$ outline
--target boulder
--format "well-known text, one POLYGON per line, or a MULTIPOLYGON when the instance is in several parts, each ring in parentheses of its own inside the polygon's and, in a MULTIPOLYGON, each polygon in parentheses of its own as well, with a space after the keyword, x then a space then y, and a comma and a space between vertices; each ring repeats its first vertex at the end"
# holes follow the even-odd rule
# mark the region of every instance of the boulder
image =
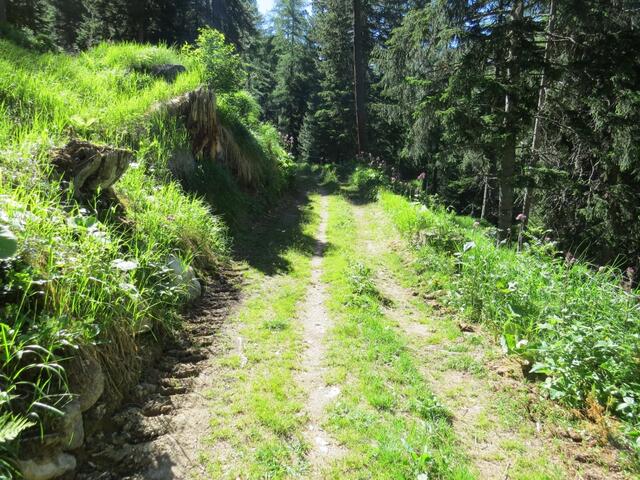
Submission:
POLYGON ((47 434, 22 438, 21 451, 25 458, 38 457, 44 458, 42 452, 74 451, 83 446, 85 438, 84 421, 79 401, 76 399, 70 402, 62 408, 63 415, 53 419, 47 434))
POLYGON ((57 478, 65 474, 73 471, 76 467, 76 460, 74 456, 66 453, 55 453, 50 456, 22 461, 18 461, 18 466, 23 476, 24 480, 48 480, 57 478))
POLYGON ((91 408, 99 399, 103 394, 105 386, 105 376, 100 362, 93 356, 89 353, 81 353, 72 359, 66 369, 68 376, 70 391, 77 396, 79 403, 81 412, 85 412, 91 408))
POLYGON ((202 293, 202 287, 196 276, 193 267, 186 267, 181 260, 171 254, 167 260, 167 264, 173 271, 177 279, 176 287, 184 288, 188 301, 193 301, 200 297, 202 293))
POLYGON ((145 72, 155 77, 163 78, 166 82, 170 83, 174 82, 178 75, 186 71, 186 69, 183 65, 177 64, 161 64, 159 65, 154 65, 146 68, 145 72))
POLYGON ((94 433, 101 428, 101 423, 107 414, 108 412, 108 408, 107 404, 102 402, 97 403, 84 413, 83 414, 83 421, 85 432, 85 436, 90 436, 94 433))
POLYGON ((190 302, 194 300, 201 297, 202 293, 202 287, 200 281, 196 278, 192 278, 187 286, 187 294, 190 302))
POLYGON ((84 431, 83 418, 79 400, 74 400, 65 406, 64 410, 64 416, 61 418, 59 430, 61 431, 63 440, 62 448, 65 450, 75 450, 79 448, 83 445, 85 436, 84 431))
POLYGON ((68 182, 72 182, 75 194, 80 198, 91 195, 100 190, 107 190, 120 178, 134 158, 133 153, 129 150, 100 146, 84 141, 72 140, 64 147, 54 151, 52 163, 68 182))

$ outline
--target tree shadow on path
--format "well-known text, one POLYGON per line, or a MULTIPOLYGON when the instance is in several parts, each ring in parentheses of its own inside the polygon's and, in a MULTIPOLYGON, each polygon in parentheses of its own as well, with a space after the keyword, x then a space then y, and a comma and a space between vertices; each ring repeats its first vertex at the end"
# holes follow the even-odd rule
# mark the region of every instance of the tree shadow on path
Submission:
POLYGON ((309 171, 303 171, 299 176, 292 191, 286 194, 274 208, 260 215, 254 217, 252 222, 236 232, 233 253, 236 260, 247 262, 250 266, 267 275, 285 274, 291 271, 292 267, 285 254, 292 246, 304 254, 312 255, 317 246, 317 241, 315 237, 304 232, 304 225, 309 222, 312 211, 309 197, 316 187, 316 180, 309 171))

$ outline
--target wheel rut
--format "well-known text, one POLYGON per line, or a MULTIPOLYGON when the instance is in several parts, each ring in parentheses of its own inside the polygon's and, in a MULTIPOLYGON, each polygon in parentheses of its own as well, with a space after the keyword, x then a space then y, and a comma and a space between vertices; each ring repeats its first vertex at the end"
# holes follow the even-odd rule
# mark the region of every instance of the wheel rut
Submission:
POLYGON ((332 323, 325 305, 327 296, 322 278, 322 262, 327 245, 328 197, 323 194, 320 201, 320 221, 311 264, 310 284, 306 298, 302 307, 300 319, 303 327, 303 340, 306 347, 302 361, 302 371, 299 375, 298 382, 308 393, 308 400, 304 410, 308 420, 304 435, 310 449, 308 453, 309 471, 311 478, 321 478, 322 469, 327 463, 344 455, 343 449, 322 427, 325 407, 340 395, 340 388, 326 385, 324 378, 327 369, 325 365, 326 351, 324 340, 326 333, 331 327, 332 323))
POLYGON ((108 419, 104 427, 88 438, 86 451, 77 476, 78 480, 160 480, 197 478, 206 474, 196 457, 208 435, 210 408, 206 393, 216 379, 212 360, 217 354, 217 337, 223 323, 238 303, 241 271, 232 270, 208 285, 203 296, 185 316, 182 330, 166 345, 156 362, 145 369, 140 381, 131 391, 120 408, 108 419))

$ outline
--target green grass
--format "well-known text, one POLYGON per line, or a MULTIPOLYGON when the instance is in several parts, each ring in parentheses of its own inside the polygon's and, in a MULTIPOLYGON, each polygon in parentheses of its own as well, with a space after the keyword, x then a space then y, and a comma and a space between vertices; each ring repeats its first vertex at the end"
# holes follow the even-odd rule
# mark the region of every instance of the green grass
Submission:
POLYGON ((610 415, 616 415, 626 421, 630 444, 634 443, 639 431, 637 426, 640 420, 640 364, 638 360, 638 340, 640 333, 640 312, 635 294, 625 292, 620 286, 619 272, 609 268, 596 270, 581 262, 566 264, 550 244, 533 240, 521 254, 510 248, 496 248, 492 231, 481 227, 468 217, 459 217, 439 207, 427 208, 386 191, 381 194, 381 203, 398 229, 413 245, 417 259, 415 267, 426 290, 440 290, 446 293, 445 300, 472 321, 484 323, 497 334, 505 350, 519 355, 533 365, 532 373, 538 376, 550 398, 586 410, 595 403, 602 405, 610 415))
POLYGON ((483 333, 481 327, 475 333, 462 333, 459 326, 460 317, 452 310, 433 302, 443 294, 429 296, 428 302, 420 293, 424 293, 423 275, 417 273, 415 255, 408 242, 403 241, 388 214, 384 212, 379 201, 357 206, 356 223, 358 233, 357 250, 367 254, 367 262, 377 274, 374 281, 394 302, 384 310, 397 322, 396 329, 403 335, 417 367, 437 396, 451 413, 454 419, 453 427, 459 443, 456 447, 469 459, 469 467, 478 479, 488 477, 487 467, 508 472, 511 479, 557 479, 568 478, 559 449, 547 447, 556 439, 538 437, 532 416, 545 425, 552 424, 562 428, 567 425, 566 412, 547 401, 532 402, 528 385, 507 380, 495 373, 495 360, 502 357, 495 343, 483 333), (498 439, 508 439, 507 443, 526 447, 526 453, 519 452, 524 449, 503 449, 498 439))
MULTIPOLYGON (((17 256, 0 262, 0 392, 0 418, 32 416, 46 430, 49 417, 66 401, 65 360, 79 348, 97 350, 113 387, 135 380, 135 368, 122 371, 122 363, 136 364, 136 336, 151 325, 155 334, 169 334, 180 326, 179 310, 184 306, 186 289, 167 264, 172 257, 206 275, 220 270, 230 257, 230 238, 226 224, 245 212, 252 198, 273 198, 287 186, 294 169, 292 160, 282 148, 273 128, 259 122, 250 97, 242 91, 220 96, 220 128, 228 132, 223 146, 234 151, 223 164, 215 159, 198 159, 190 182, 170 176, 168 164, 177 151, 190 151, 190 137, 184 124, 162 112, 152 113, 154 105, 192 90, 203 82, 203 71, 194 58, 166 46, 137 45, 133 43, 103 44, 76 55, 60 53, 35 53, 0 38, 0 227, 6 227, 18 238, 17 256), (114 187, 115 197, 98 197, 79 203, 58 180, 50 165, 50 150, 63 145, 72 137, 132 150, 136 160, 114 187), (164 63, 181 63, 187 70, 170 83, 145 73, 151 66, 164 63), (26 371, 22 359, 26 345, 36 345, 38 364, 26 371), (243 135, 235 138, 232 131, 242 131, 243 135), (217 214, 226 214, 224 222, 217 214)), ((14 455, 15 438, 0 442, 0 456, 14 455)))
POLYGON ((318 206, 314 197, 304 216, 299 239, 281 253, 289 265, 288 271, 268 276, 255 269, 250 270, 249 281, 252 286, 243 308, 232 321, 233 335, 227 337, 226 352, 218 359, 219 379, 210 394, 212 400, 210 445, 199 459, 212 478, 267 478, 276 479, 301 477, 307 470, 306 454, 309 449, 301 433, 307 422, 305 416, 301 414, 307 395, 295 382, 304 348, 301 325, 297 320, 299 306, 309 286, 311 249, 302 237, 315 235, 318 225, 318 215, 312 210, 318 206), (242 348, 239 347, 238 338, 242 339, 242 348))
POLYGON ((330 371, 326 380, 340 384, 342 393, 330 409, 326 427, 336 439, 346 446, 349 453, 329 469, 324 478, 378 478, 382 479, 415 478, 422 474, 432 478, 463 479, 473 478, 466 466, 449 423, 449 415, 433 396, 420 373, 403 337, 393 327, 394 323, 382 312, 383 300, 372 281, 372 272, 355 249, 354 240, 356 231, 349 204, 340 197, 331 197, 328 233, 330 245, 325 261, 325 280, 329 286, 329 306, 335 325, 328 338, 330 371))
POLYGON ((12 146, 22 154, 28 153, 35 145, 55 143, 68 136, 79 135, 91 140, 106 142, 117 145, 125 142, 128 129, 135 125, 154 103, 171 98, 194 88, 201 82, 197 69, 191 69, 179 76, 172 84, 132 69, 138 65, 169 61, 189 64, 170 48, 127 44, 104 44, 76 56, 52 53, 40 54, 16 46, 5 40, 0 41, 0 111, 4 111, 0 121, 0 144, 12 146))

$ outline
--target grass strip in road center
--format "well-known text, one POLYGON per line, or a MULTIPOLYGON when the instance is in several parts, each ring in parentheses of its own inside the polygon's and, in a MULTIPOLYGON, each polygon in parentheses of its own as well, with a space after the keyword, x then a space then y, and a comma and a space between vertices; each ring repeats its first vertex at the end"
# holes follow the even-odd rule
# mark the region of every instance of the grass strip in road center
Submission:
POLYGON ((469 479, 473 478, 453 434, 448 413, 434 397, 418 370, 402 334, 393 328, 393 322, 384 315, 382 308, 384 300, 375 287, 367 258, 359 258, 355 249, 357 232, 349 203, 341 197, 333 196, 330 200, 330 208, 328 232, 329 244, 325 261, 325 280, 328 286, 330 312, 334 317, 335 327, 328 336, 330 372, 326 381, 341 387, 341 395, 330 408, 327 428, 335 438, 346 446, 350 453, 330 467, 326 478, 341 479, 469 479))

